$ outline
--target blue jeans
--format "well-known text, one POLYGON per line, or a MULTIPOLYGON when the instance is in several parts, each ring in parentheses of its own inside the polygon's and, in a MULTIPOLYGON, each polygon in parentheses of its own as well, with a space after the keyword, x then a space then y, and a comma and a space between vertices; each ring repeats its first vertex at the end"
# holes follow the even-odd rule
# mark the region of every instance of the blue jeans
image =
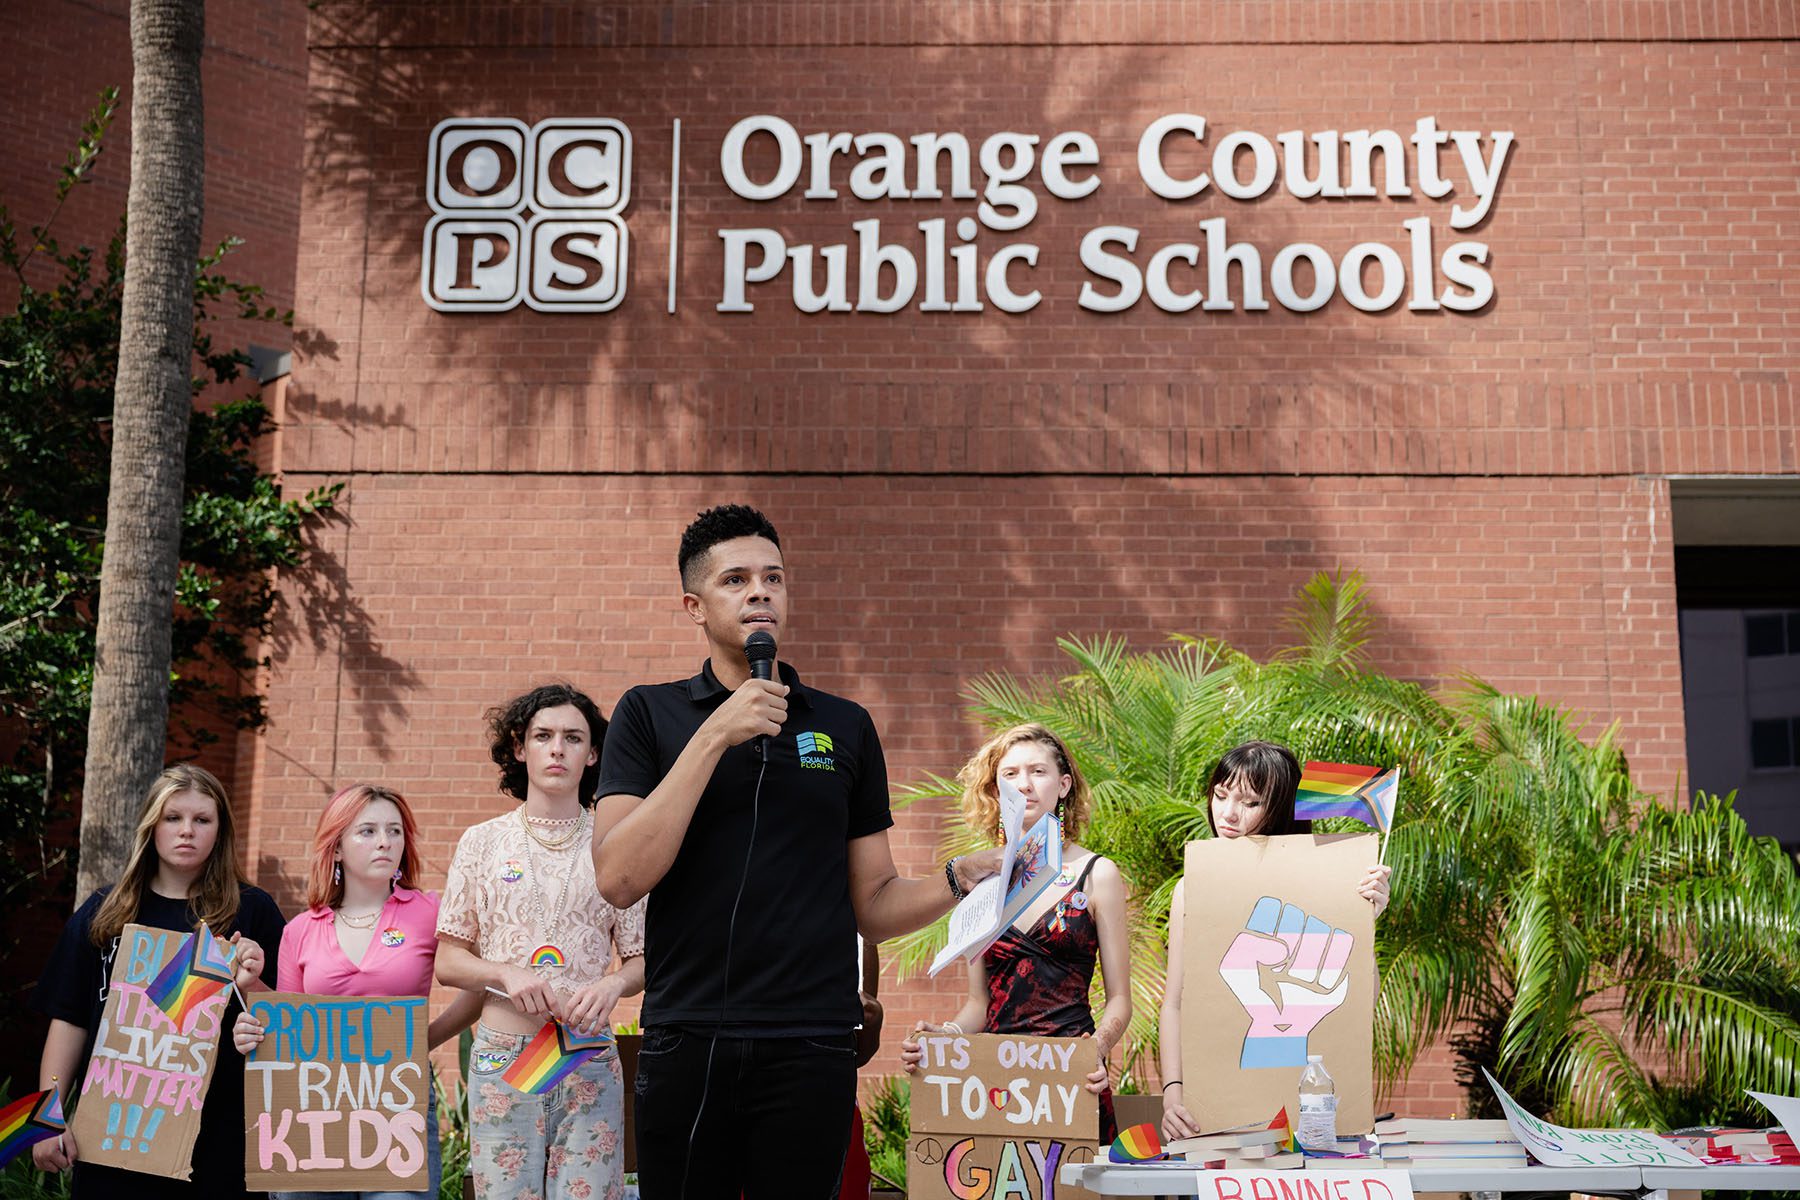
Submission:
POLYGON ((427 1141, 429 1191, 366 1191, 358 1193, 344 1192, 276 1192, 270 1194, 275 1200, 372 1200, 417 1200, 422 1196, 437 1197, 440 1188, 442 1169, 436 1090, 434 1085, 429 1098, 425 1136, 427 1141))

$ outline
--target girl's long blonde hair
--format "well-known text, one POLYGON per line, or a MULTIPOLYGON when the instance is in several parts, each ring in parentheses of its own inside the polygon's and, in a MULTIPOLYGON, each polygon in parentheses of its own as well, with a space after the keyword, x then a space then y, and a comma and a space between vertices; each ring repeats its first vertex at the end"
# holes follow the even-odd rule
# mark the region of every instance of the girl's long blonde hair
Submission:
POLYGON ((1078 841, 1090 816, 1091 799, 1088 785, 1061 739, 1042 724, 1028 723, 1013 727, 991 738, 979 748, 957 773, 956 779, 962 786, 962 811, 968 823, 1000 844, 1004 839, 1000 821, 997 780, 1000 761, 1011 748, 1023 743, 1040 743, 1052 751, 1061 772, 1071 777, 1069 793, 1057 805, 1065 841, 1078 841))
POLYGON ((229 801, 224 786, 211 772, 190 763, 166 767, 152 783, 136 826, 132 851, 118 884, 108 893, 93 922, 89 936, 95 945, 104 949, 128 924, 137 921, 139 909, 160 864, 153 837, 169 801, 178 794, 192 791, 208 797, 214 802, 218 827, 216 843, 189 895, 188 910, 192 921, 206 924, 220 937, 226 936, 240 906, 240 882, 236 866, 234 829, 229 801))

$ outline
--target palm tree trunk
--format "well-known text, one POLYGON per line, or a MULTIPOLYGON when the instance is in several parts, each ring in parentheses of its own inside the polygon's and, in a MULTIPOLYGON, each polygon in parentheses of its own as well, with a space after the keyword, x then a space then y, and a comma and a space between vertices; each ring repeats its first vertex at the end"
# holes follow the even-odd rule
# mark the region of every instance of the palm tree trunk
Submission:
POLYGON ((204 139, 200 68, 204 21, 204 0, 133 0, 130 11, 133 73, 131 174, 119 362, 116 375, 107 525, 97 620, 95 671, 85 770, 77 899, 119 877, 145 790, 165 761, 172 621, 178 568, 187 432, 192 403, 193 290, 202 216, 204 139))

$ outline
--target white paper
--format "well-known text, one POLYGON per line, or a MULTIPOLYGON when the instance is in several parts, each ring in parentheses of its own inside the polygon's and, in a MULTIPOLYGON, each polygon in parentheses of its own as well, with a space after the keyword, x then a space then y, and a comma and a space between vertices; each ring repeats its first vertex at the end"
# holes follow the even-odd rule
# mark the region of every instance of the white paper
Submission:
POLYGON ((1749 1090, 1748 1094, 1766 1107, 1774 1116, 1777 1122, 1792 1140, 1800 1145, 1800 1098, 1782 1096, 1749 1090))
POLYGON ((1580 1130, 1559 1126, 1540 1119, 1523 1109, 1484 1068, 1484 1074, 1504 1109, 1510 1129, 1534 1159, 1545 1166, 1633 1166, 1702 1167, 1705 1163, 1649 1130, 1580 1130))
POLYGON ((1062 867, 1062 839, 1060 825, 1054 814, 1047 814, 1029 831, 1021 831, 1026 804, 1023 797, 1008 780, 998 780, 1001 820, 1006 836, 1000 872, 978 883, 951 913, 945 947, 935 958, 928 973, 934 976, 956 959, 971 959, 986 950, 1023 911, 1049 887, 1062 867))

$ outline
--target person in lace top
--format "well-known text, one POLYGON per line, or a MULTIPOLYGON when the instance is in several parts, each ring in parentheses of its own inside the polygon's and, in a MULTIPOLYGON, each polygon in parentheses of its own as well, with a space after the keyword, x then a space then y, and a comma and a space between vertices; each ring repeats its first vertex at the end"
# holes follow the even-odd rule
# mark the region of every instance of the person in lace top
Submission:
POLYGON ((465 830, 455 852, 438 918, 438 978, 443 984, 488 992, 469 1058, 468 1081, 471 1151, 477 1194, 489 1200, 588 1196, 613 1200, 622 1196, 623 1085, 618 1056, 610 1045, 542 1095, 518 1089, 503 1075, 549 1019, 582 1033, 607 1029, 617 1000, 643 990, 644 905, 618 910, 600 897, 589 852, 591 813, 606 723, 589 697, 565 684, 540 687, 489 713, 492 757, 501 770, 500 790, 523 802, 515 810, 465 830))

